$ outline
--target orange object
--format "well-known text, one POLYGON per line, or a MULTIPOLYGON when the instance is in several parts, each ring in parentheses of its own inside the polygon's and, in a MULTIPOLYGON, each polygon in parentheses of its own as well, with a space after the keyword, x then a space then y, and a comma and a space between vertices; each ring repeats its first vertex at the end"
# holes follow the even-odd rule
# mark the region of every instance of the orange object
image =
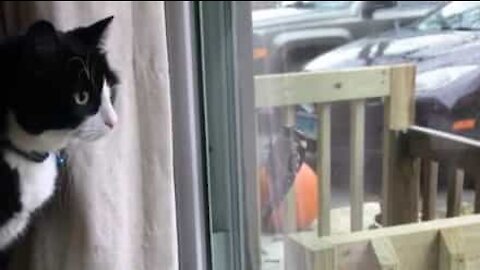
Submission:
POLYGON ((463 119, 465 120, 454 121, 452 129, 455 131, 459 131, 470 130, 474 128, 475 128, 476 122, 476 120, 474 119, 463 119))
MULTIPOLYGON (((296 218, 297 230, 304 230, 309 228, 313 221, 317 218, 319 205, 318 204, 318 178, 314 171, 306 164, 304 163, 300 168, 295 178, 293 189, 295 193, 296 203, 296 218)), ((284 220, 286 211, 286 201, 288 194, 293 191, 291 189, 285 196, 282 203, 275 209, 273 211, 268 221, 267 228, 274 231, 279 232, 283 231, 285 222, 284 220)), ((261 205, 264 206, 269 196, 268 189, 270 180, 267 173, 264 169, 260 169, 260 176, 261 205)))
POLYGON ((304 163, 296 176, 294 186, 296 198, 296 205, 297 227, 300 230, 305 229, 310 226, 313 221, 317 218, 318 212, 318 181, 317 176, 313 170, 306 164, 304 163))
POLYGON ((253 58, 254 60, 266 58, 268 55, 268 49, 264 48, 260 47, 262 48, 254 48, 253 51, 253 58))
POLYGON ((270 197, 269 190, 270 192, 270 177, 269 177, 267 169, 265 167, 261 167, 259 170, 258 175, 259 173, 258 177, 260 182, 260 204, 263 209, 266 205, 270 197))

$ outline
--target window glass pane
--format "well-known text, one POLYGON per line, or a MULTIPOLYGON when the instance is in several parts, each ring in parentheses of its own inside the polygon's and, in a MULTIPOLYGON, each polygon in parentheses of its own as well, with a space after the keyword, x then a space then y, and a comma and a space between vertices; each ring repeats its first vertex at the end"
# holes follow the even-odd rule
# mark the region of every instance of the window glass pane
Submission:
POLYGON ((322 237, 344 235, 347 243, 352 231, 368 231, 402 223, 417 222, 472 213, 474 205, 473 171, 466 158, 453 160, 478 143, 480 129, 477 123, 480 112, 480 2, 469 1, 252 1, 253 51, 255 82, 259 195, 261 224, 262 269, 293 269, 291 265, 298 265, 299 269, 315 269, 302 252, 322 249, 322 237), (405 128, 395 128, 398 119, 404 117, 405 128), (408 106, 402 106, 395 88, 408 106), (407 90, 411 81, 411 97, 407 90))
POLYGON ((479 22, 480 2, 476 1, 469 2, 454 2, 446 6, 437 12, 426 18, 419 23, 416 28, 420 30, 428 31, 429 30, 453 29, 466 30, 471 29, 471 30, 479 28, 479 22))

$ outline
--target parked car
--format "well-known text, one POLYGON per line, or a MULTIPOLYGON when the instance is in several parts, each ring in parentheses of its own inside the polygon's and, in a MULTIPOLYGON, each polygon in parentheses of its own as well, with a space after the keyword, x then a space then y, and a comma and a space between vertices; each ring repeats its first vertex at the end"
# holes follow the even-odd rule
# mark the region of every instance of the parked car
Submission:
POLYGON ((253 34, 254 50, 253 54, 256 74, 275 73, 300 70, 304 64, 316 56, 339 46, 370 34, 380 32, 411 23, 429 13, 443 1, 281 1, 279 7, 254 11, 252 15, 253 23, 253 34))
POLYGON ((312 71, 353 67, 407 63, 415 63, 417 68, 416 85, 416 124, 440 130, 480 139, 480 78, 480 1, 455 1, 445 5, 424 19, 412 25, 365 38, 339 48, 318 57, 306 65, 305 70, 312 71))
MULTIPOLYGON (((304 71, 316 71, 391 64, 413 63, 417 66, 415 99, 416 105, 416 124, 435 129, 480 140, 480 1, 454 1, 440 7, 425 18, 411 25, 364 38, 348 44, 317 57, 305 66, 304 71)), ((366 152, 366 186, 374 189, 379 186, 381 175, 381 133, 383 128, 382 103, 376 100, 367 103, 366 152)), ((349 176, 345 169, 348 168, 348 141, 349 127, 348 121, 349 115, 348 106, 341 104, 333 107, 332 141, 334 150, 332 156, 333 170, 337 172, 337 179, 344 182, 349 176)), ((310 141, 312 147, 305 152, 315 153, 316 118, 310 105, 298 106, 296 130, 310 141)), ((446 184, 445 173, 440 173, 440 184, 446 184)), ((471 187, 473 183, 471 176, 467 175, 466 184, 471 187)), ((314 159, 311 163, 316 164, 314 159)))
MULTIPOLYGON (((415 63, 417 67, 416 86, 416 124, 480 140, 480 2, 459 1, 445 4, 426 17, 410 25, 360 39, 319 56, 304 66, 304 71, 316 71, 392 64, 415 63)), ((365 160, 365 182, 367 191, 379 194, 381 183, 383 108, 381 100, 373 100, 367 103, 366 113, 365 160)), ((332 107, 332 186, 348 187, 349 171, 349 105, 341 103, 332 107)), ((305 104, 297 108, 296 135, 295 140, 290 135, 290 140, 294 142, 300 139, 308 142, 305 150, 299 151, 302 160, 315 169, 316 159, 316 127, 317 119, 311 104, 305 104)), ((259 132, 272 133, 272 128, 261 123, 273 123, 281 117, 272 113, 259 119, 259 132)), ((440 172, 440 185, 446 185, 445 173, 440 172)), ((467 174, 466 185, 472 187, 473 180, 467 174)), ((277 121, 276 125, 281 127, 281 121, 277 121)))

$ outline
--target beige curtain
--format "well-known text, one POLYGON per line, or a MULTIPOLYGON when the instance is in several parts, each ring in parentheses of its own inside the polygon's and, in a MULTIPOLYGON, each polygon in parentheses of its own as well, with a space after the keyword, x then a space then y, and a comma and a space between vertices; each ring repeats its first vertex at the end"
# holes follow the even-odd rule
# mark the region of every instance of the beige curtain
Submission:
POLYGON ((3 16, 7 32, 11 34, 23 30, 36 19, 48 19, 62 29, 88 24, 111 15, 115 16, 106 43, 109 58, 114 68, 118 70, 122 82, 117 103, 120 119, 119 127, 108 138, 91 145, 77 145, 70 149, 70 175, 63 179, 58 193, 54 201, 37 219, 25 243, 20 246, 21 251, 15 269, 42 270, 130 270, 177 269, 175 209, 172 169, 171 120, 166 43, 166 34, 163 2, 53 2, 3 2, 3 16))

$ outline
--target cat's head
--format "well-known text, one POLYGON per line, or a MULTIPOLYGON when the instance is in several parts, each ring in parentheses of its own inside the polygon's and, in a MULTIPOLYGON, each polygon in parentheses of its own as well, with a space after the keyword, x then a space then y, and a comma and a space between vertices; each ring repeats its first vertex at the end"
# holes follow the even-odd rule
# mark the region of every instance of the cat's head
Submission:
POLYGON ((113 106, 116 86, 118 82, 117 77, 109 65, 103 47, 103 40, 106 30, 114 17, 108 17, 89 26, 81 27, 65 32, 55 29, 51 23, 44 21, 40 21, 32 25, 21 39, 15 73, 8 100, 9 113, 8 128, 8 136, 11 141, 26 150, 43 151, 50 151, 62 148, 73 139, 95 140, 108 133, 117 124, 117 115, 113 106))

